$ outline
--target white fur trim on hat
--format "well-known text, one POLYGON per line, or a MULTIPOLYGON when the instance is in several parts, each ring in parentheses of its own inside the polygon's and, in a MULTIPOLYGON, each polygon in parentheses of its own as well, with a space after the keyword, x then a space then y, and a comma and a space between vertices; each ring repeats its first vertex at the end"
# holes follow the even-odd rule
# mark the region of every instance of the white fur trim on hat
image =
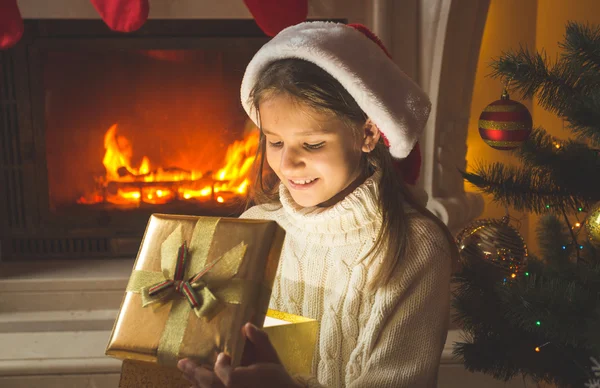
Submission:
POLYGON ((405 158, 411 151, 423 130, 431 108, 429 99, 419 86, 410 79, 385 53, 378 45, 361 32, 352 27, 343 24, 330 22, 306 22, 284 29, 257 52, 247 67, 241 86, 241 102, 247 114, 258 125, 258 116, 254 109, 250 100, 250 94, 260 75, 271 62, 286 58, 297 58, 309 61, 319 66, 338 80, 389 141, 391 155, 397 158, 405 158))

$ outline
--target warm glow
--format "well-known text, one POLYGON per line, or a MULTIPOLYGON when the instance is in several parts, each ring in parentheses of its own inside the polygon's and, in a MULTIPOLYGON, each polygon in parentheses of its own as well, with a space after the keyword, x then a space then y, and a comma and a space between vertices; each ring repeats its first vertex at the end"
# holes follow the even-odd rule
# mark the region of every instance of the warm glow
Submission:
POLYGON ((514 274, 511 274, 511 278, 516 278, 516 274, 512 273, 514 274))
POLYGON ((535 351, 538 352, 540 352, 540 347, 535 347, 535 351))
POLYGON ((255 156, 259 140, 258 131, 252 131, 242 140, 236 141, 228 147, 222 168, 211 176, 202 171, 184 169, 179 166, 167 168, 153 164, 148 157, 144 155, 138 167, 132 164, 134 146, 125 136, 118 134, 118 127, 115 123, 106 132, 104 138, 105 153, 102 161, 106 171, 105 176, 94 178, 99 186, 97 191, 81 197, 77 202, 82 204, 109 203, 124 205, 136 205, 142 201, 151 204, 164 204, 178 200, 183 201, 187 200, 212 201, 224 203, 235 197, 246 196, 249 183, 248 175, 255 156), (213 195, 219 193, 218 198, 213 195))
POLYGON ((575 227, 579 228, 581 225, 578 221, 576 224, 575 222, 575 227))

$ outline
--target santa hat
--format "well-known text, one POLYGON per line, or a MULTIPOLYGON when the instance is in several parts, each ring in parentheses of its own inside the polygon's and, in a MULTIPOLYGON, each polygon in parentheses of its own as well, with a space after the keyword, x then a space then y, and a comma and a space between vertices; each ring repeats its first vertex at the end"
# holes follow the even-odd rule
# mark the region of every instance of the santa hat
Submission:
POLYGON ((241 102, 247 114, 258 125, 258 116, 250 99, 250 93, 260 75, 271 62, 287 58, 298 58, 314 63, 334 77, 349 93, 365 113, 381 131, 393 157, 404 160, 400 166, 408 183, 414 184, 417 178, 420 165, 420 154, 417 142, 425 126, 431 107, 429 99, 419 86, 403 73, 391 59, 387 51, 376 36, 363 25, 348 25, 330 22, 306 22, 286 28, 260 49, 247 66, 241 87, 241 102))

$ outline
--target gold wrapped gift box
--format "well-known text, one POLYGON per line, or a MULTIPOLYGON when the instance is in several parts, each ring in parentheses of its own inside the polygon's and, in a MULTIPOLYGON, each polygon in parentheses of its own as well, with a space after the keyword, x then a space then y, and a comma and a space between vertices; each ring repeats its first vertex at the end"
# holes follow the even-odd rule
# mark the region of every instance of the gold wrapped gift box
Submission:
MULTIPOLYGON (((170 368, 176 373, 175 365, 180 358, 190 358, 198 364, 213 365, 219 352, 230 354, 234 367, 240 364, 245 340, 241 328, 248 321, 260 327, 265 320, 273 282, 276 274, 285 232, 274 221, 154 214, 150 218, 106 351, 107 355, 126 360, 123 365, 124 373, 134 367, 170 368)), ((294 372, 308 373, 316 338, 316 322, 300 317, 284 316, 277 316, 295 324, 274 324, 271 335, 276 343, 278 338, 286 339, 276 346, 283 363, 294 372)))
MULTIPOLYGON (((310 375, 314 348, 316 343, 318 328, 318 321, 269 309, 264 324, 264 329, 276 349, 283 364, 290 374, 310 375)), ((122 368, 119 388, 188 388, 191 384, 182 377, 181 373, 178 368, 158 365, 153 363, 133 360, 124 360, 122 368)))

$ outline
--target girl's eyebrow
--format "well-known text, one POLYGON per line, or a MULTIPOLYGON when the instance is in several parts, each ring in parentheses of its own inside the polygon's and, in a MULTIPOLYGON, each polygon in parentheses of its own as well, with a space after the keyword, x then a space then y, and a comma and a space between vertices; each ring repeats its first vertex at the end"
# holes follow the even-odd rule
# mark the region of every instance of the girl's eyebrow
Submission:
MULTIPOLYGON (((311 129, 309 130, 303 131, 296 133, 299 135, 305 136, 326 134, 335 132, 327 129, 320 129, 314 130, 316 129, 311 129)), ((261 129, 264 134, 277 136, 277 134, 268 130, 269 129, 262 128, 261 129)))

